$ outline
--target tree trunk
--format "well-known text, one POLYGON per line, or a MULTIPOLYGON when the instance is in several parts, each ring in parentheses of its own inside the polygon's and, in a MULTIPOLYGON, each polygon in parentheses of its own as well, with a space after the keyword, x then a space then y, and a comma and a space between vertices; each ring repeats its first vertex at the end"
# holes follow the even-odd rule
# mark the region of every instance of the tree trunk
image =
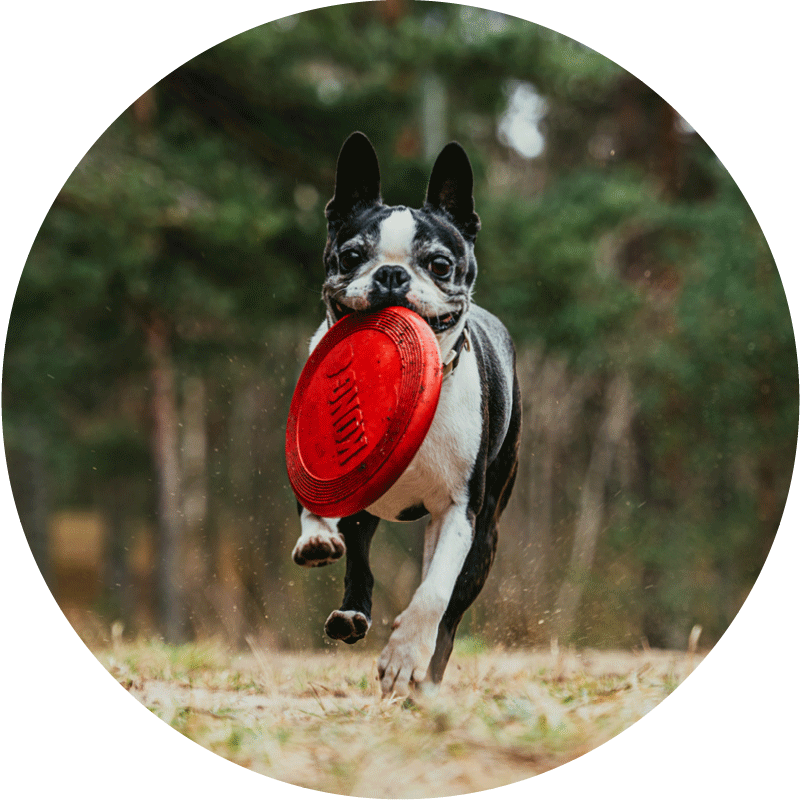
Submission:
POLYGON ((183 387, 181 450, 182 499, 186 541, 189 550, 185 564, 185 576, 187 584, 187 607, 194 635, 202 637, 213 634, 218 623, 208 590, 214 578, 217 562, 215 537, 211 534, 208 523, 208 442, 206 422, 206 385, 201 377, 194 376, 184 379, 183 387))
POLYGON ((19 437, 19 448, 8 450, 9 477, 13 496, 22 527, 35 561, 50 591, 54 593, 54 579, 48 537, 48 516, 49 508, 48 475, 45 458, 46 441, 41 431, 35 423, 29 421, 22 424, 19 437))
POLYGON ((157 507, 158 511, 156 549, 156 606, 158 623, 164 639, 175 644, 186 639, 185 587, 184 583, 185 529, 182 513, 178 429, 177 394, 167 324, 161 318, 152 318, 146 329, 148 354, 151 365, 152 394, 151 405, 153 429, 152 447, 157 481, 157 507))
POLYGON ((128 555, 132 547, 133 540, 130 520, 127 507, 125 486, 123 481, 112 481, 105 489, 104 496, 99 503, 104 509, 104 515, 106 522, 106 539, 104 563, 104 581, 106 594, 111 604, 111 612, 127 626, 132 622, 134 607, 132 580, 128 560, 128 555))
MULTIPOLYGON (((524 354, 521 360, 523 379, 528 387, 527 402, 523 417, 526 421, 526 437, 532 453, 531 466, 532 477, 528 488, 531 513, 528 537, 536 555, 531 570, 533 604, 538 609, 537 615, 551 608, 555 590, 551 575, 555 551, 555 525, 554 502, 558 493, 557 478, 559 454, 570 448, 580 424, 582 410, 593 389, 593 382, 584 377, 571 375, 564 360, 540 353, 531 358, 529 354, 524 354)), ((548 638, 552 635, 555 622, 548 619, 548 624, 538 628, 539 635, 548 638)))
POLYGON ((421 83, 421 126, 423 149, 423 153, 426 163, 431 163, 446 143, 448 135, 447 124, 447 96, 445 84, 435 72, 428 72, 423 75, 421 83))
POLYGON ((407 14, 407 0, 382 0, 384 1, 376 5, 387 27, 393 27, 402 18, 407 14))
POLYGON ((560 638, 570 638, 575 630, 577 615, 585 586, 593 564, 596 547, 605 511, 605 490, 611 471, 619 442, 630 424, 631 412, 631 390, 625 375, 616 375, 609 383, 606 394, 606 414, 596 435, 580 496, 579 511, 567 573, 559 592, 556 607, 557 617, 556 629, 560 638))

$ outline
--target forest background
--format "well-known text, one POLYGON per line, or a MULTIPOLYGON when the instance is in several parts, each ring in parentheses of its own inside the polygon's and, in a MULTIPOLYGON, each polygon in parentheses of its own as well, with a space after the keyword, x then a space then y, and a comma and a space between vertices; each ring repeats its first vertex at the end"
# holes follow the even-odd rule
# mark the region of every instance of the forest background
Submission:
MULTIPOLYGON (((57 600, 87 636, 120 618, 129 632, 157 630, 170 639, 219 634, 240 645, 250 635, 286 648, 322 645, 321 622, 339 599, 341 571, 299 571, 288 557, 298 528, 281 456, 286 411, 308 337, 319 320, 323 216, 338 148, 351 129, 364 129, 380 152, 386 201, 420 203, 435 151, 453 137, 463 142, 477 170, 476 203, 483 220, 476 301, 502 316, 517 340, 526 417, 519 484, 502 524, 498 564, 463 631, 480 641, 542 645, 555 636, 580 644, 676 646, 701 624, 705 645, 713 644, 741 605, 766 556, 786 499, 797 432, 796 356, 786 300, 766 244, 734 182, 695 132, 662 99, 608 60, 543 28, 470 8, 388 2, 325 9, 252 30, 194 58, 144 95, 99 139, 59 195, 29 256, 12 312, 4 369, 3 422, 12 487, 30 545, 57 600)), ((386 626, 406 602, 417 581, 421 526, 385 526, 376 546, 376 623, 386 626)))

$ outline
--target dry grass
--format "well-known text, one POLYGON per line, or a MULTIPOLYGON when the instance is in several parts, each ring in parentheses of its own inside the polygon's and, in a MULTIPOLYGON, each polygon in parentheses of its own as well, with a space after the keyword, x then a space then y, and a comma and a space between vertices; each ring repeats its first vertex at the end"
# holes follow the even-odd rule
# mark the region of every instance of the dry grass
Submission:
POLYGON ((137 699, 181 733, 227 759, 261 773, 300 786, 346 795, 389 798, 446 796, 494 788, 542 773, 581 755, 622 731, 664 699, 698 664, 701 656, 662 652, 475 651, 467 642, 456 649, 440 692, 414 700, 381 699, 376 679, 375 654, 338 648, 325 653, 283 654, 252 648, 249 654, 232 654, 213 642, 174 647, 152 642, 126 643, 117 640, 113 647, 97 652, 99 659, 137 699))

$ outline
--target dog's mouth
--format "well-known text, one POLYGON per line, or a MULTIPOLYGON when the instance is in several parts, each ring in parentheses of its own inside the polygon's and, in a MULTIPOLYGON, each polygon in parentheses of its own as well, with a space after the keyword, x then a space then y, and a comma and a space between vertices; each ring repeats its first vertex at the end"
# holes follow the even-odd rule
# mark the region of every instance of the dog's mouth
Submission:
MULTIPOLYGON (((426 316, 421 313, 409 303, 394 302, 390 305, 399 305, 410 309, 422 317, 435 333, 441 333, 450 329, 458 323, 462 315, 462 311, 452 311, 445 314, 432 316, 426 316)), ((387 306, 372 306, 366 309, 357 310, 343 304, 336 300, 331 299, 331 306, 334 316, 337 321, 353 313, 368 313, 372 311, 376 311, 387 306)))

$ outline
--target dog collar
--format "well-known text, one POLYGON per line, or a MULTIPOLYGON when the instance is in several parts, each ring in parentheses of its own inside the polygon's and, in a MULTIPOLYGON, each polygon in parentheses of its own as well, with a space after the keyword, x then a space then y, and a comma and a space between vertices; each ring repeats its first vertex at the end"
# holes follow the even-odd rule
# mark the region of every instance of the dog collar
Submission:
POLYGON ((456 341, 453 347, 448 354, 442 365, 442 379, 447 378, 455 369, 459 361, 462 349, 471 350, 466 324, 459 337, 456 341))

